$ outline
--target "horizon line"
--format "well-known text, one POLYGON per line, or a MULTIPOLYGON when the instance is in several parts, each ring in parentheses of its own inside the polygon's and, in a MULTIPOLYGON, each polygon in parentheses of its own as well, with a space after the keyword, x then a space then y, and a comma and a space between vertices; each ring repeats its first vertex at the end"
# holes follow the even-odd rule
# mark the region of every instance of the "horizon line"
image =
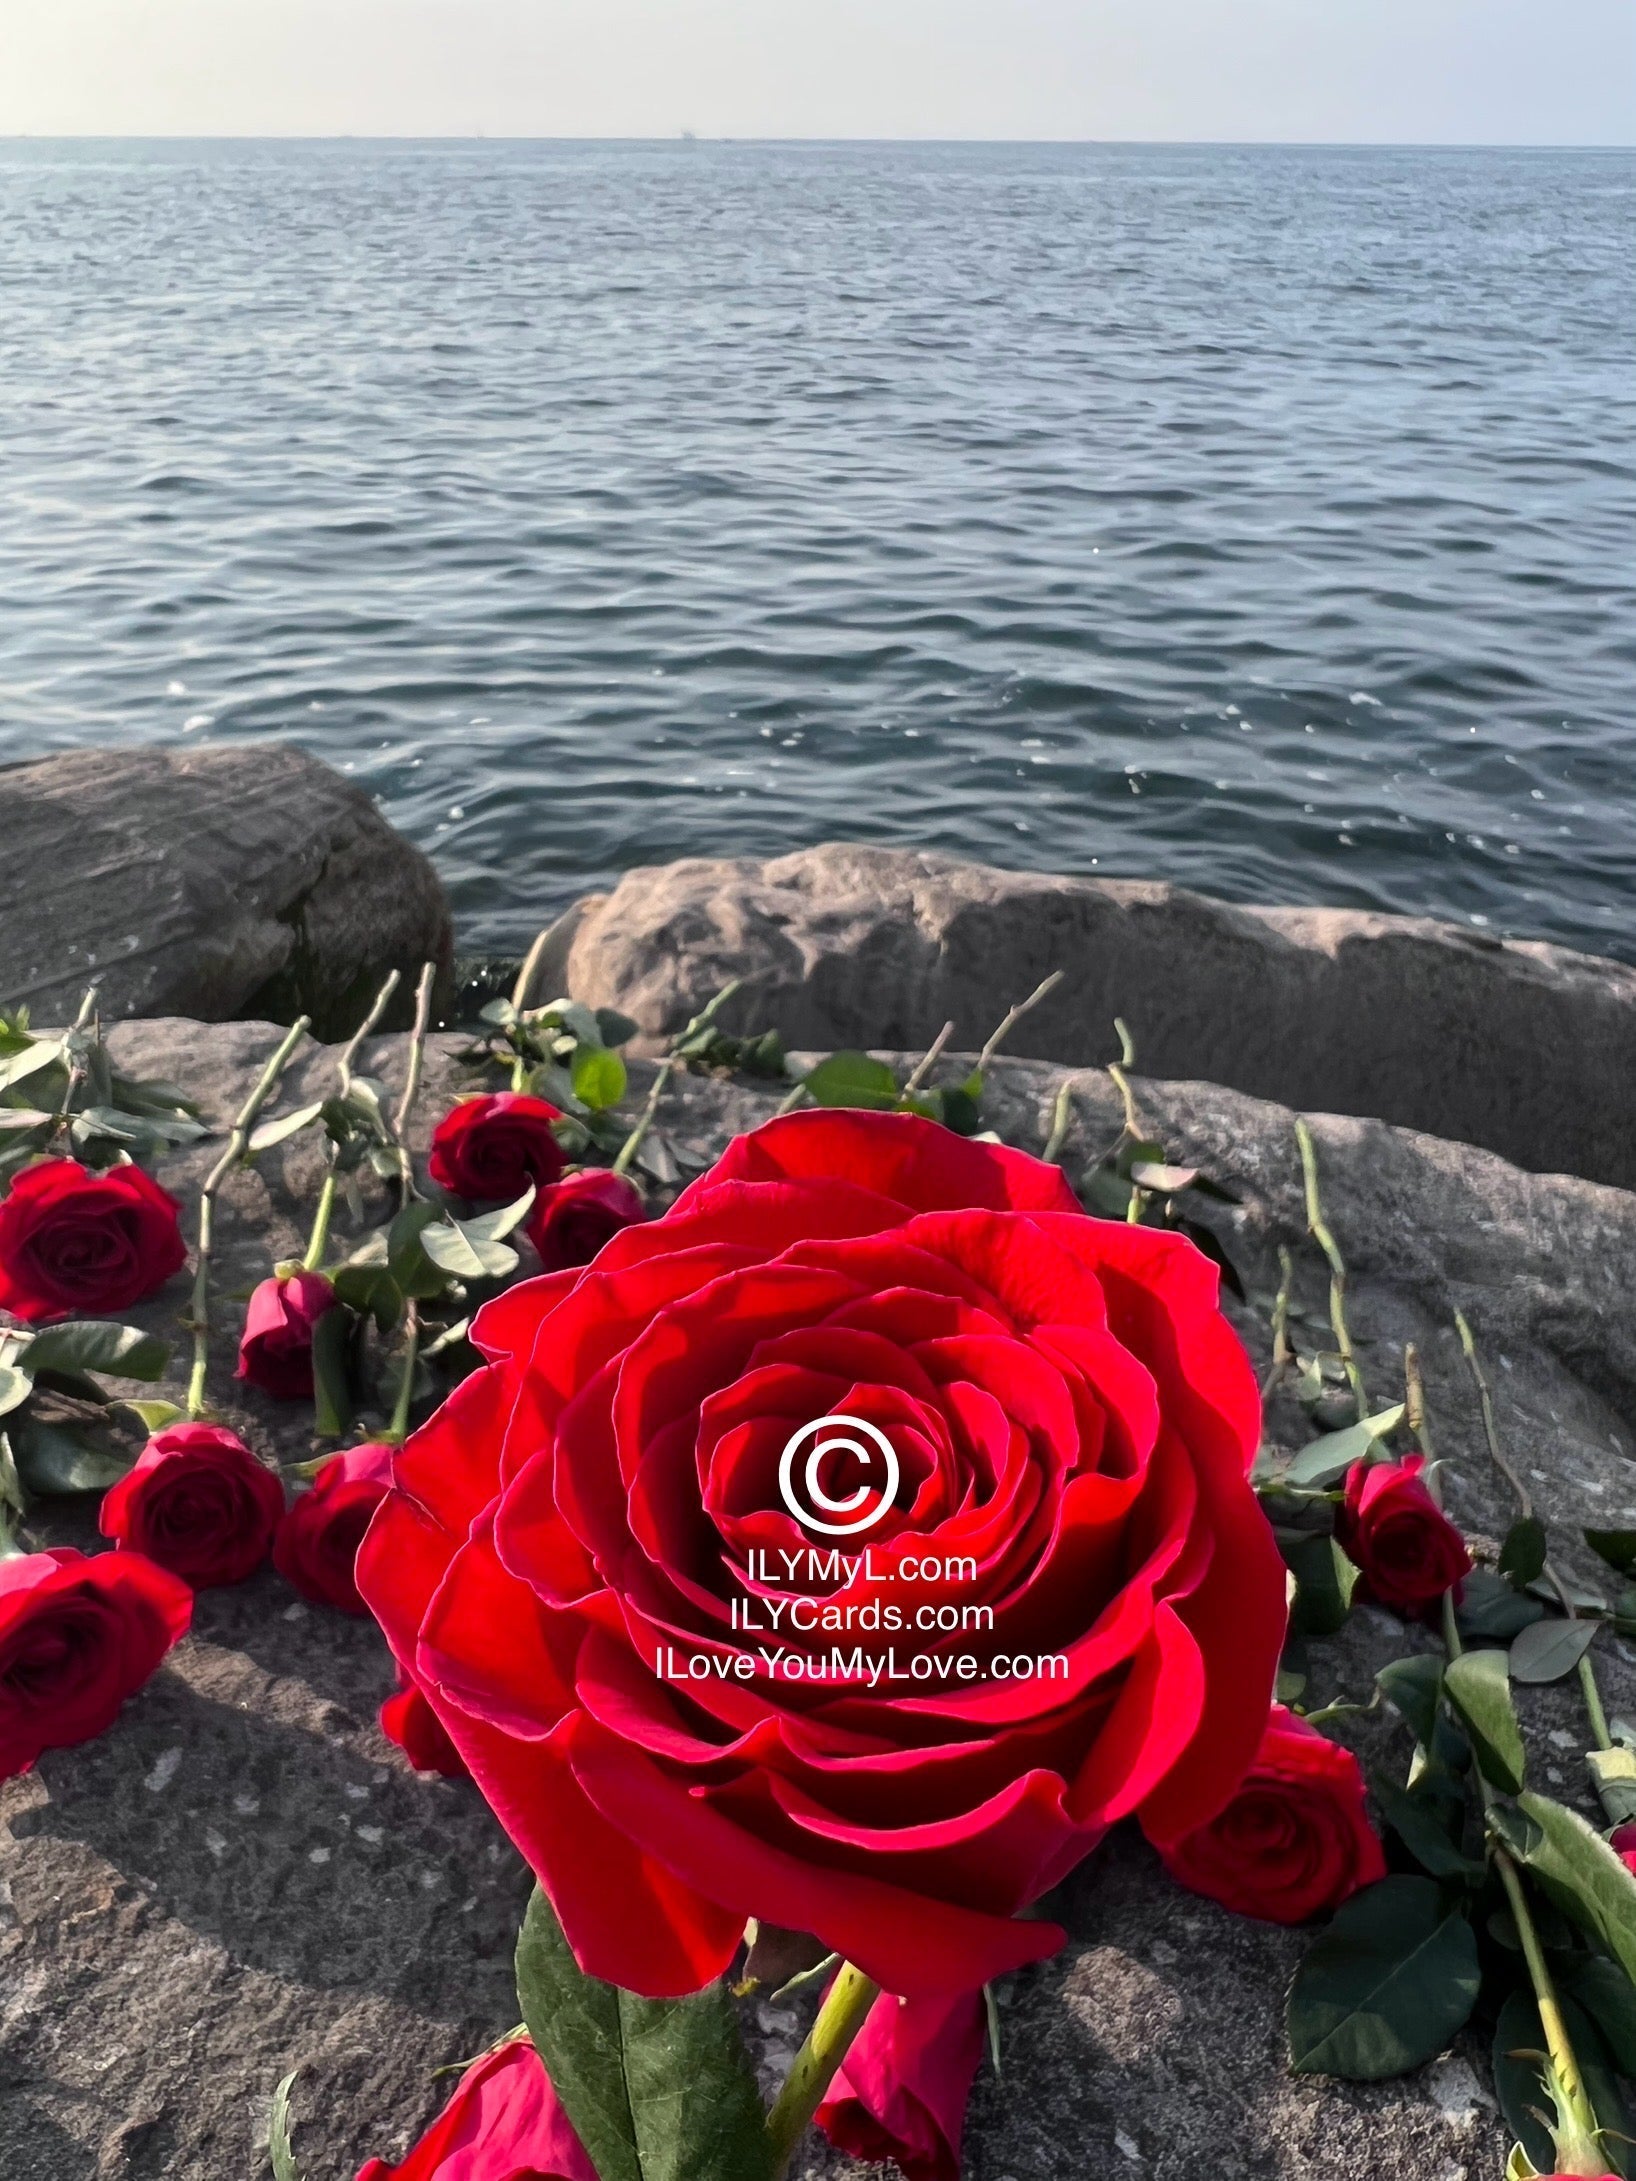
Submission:
POLYGON ((749 147, 828 146, 925 147, 1249 149, 1474 151, 1481 150, 1636 152, 1636 137, 1628 141, 1531 138, 1354 138, 1135 136, 1048 137, 961 135, 801 135, 716 134, 680 127, 668 133, 589 134, 488 132, 463 130, 315 132, 296 130, 221 133, 204 131, 0 130, 0 145, 22 143, 394 144, 579 145, 729 145, 749 147))

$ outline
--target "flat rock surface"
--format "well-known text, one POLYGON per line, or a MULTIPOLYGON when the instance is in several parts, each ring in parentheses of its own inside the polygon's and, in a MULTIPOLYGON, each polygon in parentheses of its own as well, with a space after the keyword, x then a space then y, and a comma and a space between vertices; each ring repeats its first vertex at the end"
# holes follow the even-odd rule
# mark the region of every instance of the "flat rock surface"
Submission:
POLYGON ((321 761, 287 744, 251 743, 216 748, 88 750, 0 769, 7 847, 0 869, 0 1006, 29 1005, 38 1021, 71 1016, 88 981, 98 978, 103 1016, 187 1014, 213 1020, 270 1011, 289 1021, 305 1008, 326 1034, 342 1034, 394 965, 412 992, 421 963, 430 957, 449 969, 453 934, 441 884, 429 860, 387 824, 366 792, 321 761))
POLYGON ((769 861, 694 858, 628 872, 611 894, 584 897, 555 926, 538 990, 625 1009, 650 1035, 671 1034, 733 976, 743 988, 722 1021, 729 1027, 779 1028, 790 1045, 926 1047, 951 1018, 956 1048, 978 1049, 999 1019, 1052 970, 1063 982, 1014 1032, 1008 1050, 1085 1065, 1117 1058, 1114 1017, 1130 1024, 1143 1070, 1162 1077, 1207 1079, 1298 1108, 1375 1116, 1498 1151, 1517 1164, 1636 1186, 1628 1088, 1636 1069, 1636 969, 1541 943, 1503 941, 1454 923, 1344 910, 1239 907, 1160 883, 1008 871, 935 852, 831 842, 769 861))
MULTIPOLYGON (((374 1723, 391 1671, 374 1625, 303 1605, 268 1571, 241 1587, 201 1594, 194 1631, 109 1734, 0 1787, 0 2171, 35 2181, 145 2177, 205 2181, 264 2173, 267 2100, 278 2077, 299 2063, 297 2149, 306 2181, 348 2181, 367 2155, 399 2156, 445 2094, 432 2071, 472 2055, 516 2020, 509 1959, 529 1877, 472 1787, 414 1776, 374 1723)), ((1121 1834, 1083 1866, 1055 1903, 1072 1936, 1057 1960, 1010 1981, 1001 1994, 1003 2081, 979 2080, 966 2147, 973 2181, 1251 2181, 1498 2181, 1505 2157, 1481 2033, 1403 2081, 1364 2088, 1286 2074, 1280 2005, 1303 1935, 1236 1918, 1171 1886, 1141 1841, 1121 1834)), ((1453 1306, 1467 1310, 1492 1369, 1501 1431, 1553 1517, 1563 1562, 1592 1577, 1576 1525, 1636 1522, 1636 1354, 1627 1301, 1636 1288, 1636 1197, 1577 1179, 1522 1174, 1492 1155, 1360 1120, 1315 1118, 1329 1217, 1353 1268, 1353 1320, 1372 1393, 1395 1399, 1405 1338, 1421 1344, 1452 1506, 1469 1529, 1492 1540, 1509 1521, 1449 1324, 1453 1306)), ((1271 1292, 1278 1246, 1301 1235, 1300 1181, 1289 1112, 1204 1083, 1138 1081, 1142 1121, 1176 1158, 1201 1163, 1245 1198, 1215 1221, 1253 1296, 1271 1292)), ((221 1288, 241 1291, 299 1242, 318 1181, 318 1151, 302 1137, 231 1181, 224 1200, 221 1288)), ((265 1025, 123 1024, 111 1040, 125 1066, 192 1084, 215 1117, 236 1107, 276 1037, 265 1025)), ((988 1114, 1008 1141, 1039 1149, 1066 1073, 1075 1117, 1064 1160, 1072 1177, 1118 1132, 1120 1104, 1105 1077, 1025 1060, 998 1065, 988 1114)), ((776 1103, 776 1089, 686 1077, 665 1098, 661 1127, 679 1162, 700 1163, 776 1103)), ((1589 1812, 1574 1683, 1524 1698, 1536 1774, 1589 1812)), ((211 1382, 219 1407, 262 1450, 292 1461, 311 1451, 301 1417, 232 1386, 238 1305, 227 1306, 211 1382)), ((1374 1667, 1424 1638, 1365 1608, 1336 1644, 1315 1647, 1314 1694, 1367 1695, 1374 1667)), ((1636 1662, 1621 1643, 1597 1650, 1610 1711, 1636 1712, 1636 1662)), ((758 2002, 748 2012, 769 2064, 800 2035, 801 2016, 758 2002)), ((434 1040, 422 1115, 435 1116, 458 1080, 451 1039, 434 1040)), ((1402 1772, 1403 1732, 1377 1719, 1349 1738, 1402 1772)), ((335 1055, 314 1049, 291 1071, 285 1105, 316 1093, 335 1055)), ((208 1144, 170 1161, 163 1178, 187 1197, 213 1154, 208 1144)), ((181 1280, 135 1316, 175 1334, 181 1280)), ((1322 1310, 1323 1270, 1306 1245, 1297 1300, 1322 1310)), ((1264 1309, 1234 1309, 1260 1364, 1268 1349, 1264 1309)), ((1280 1396, 1269 1427, 1288 1444, 1304 1435, 1296 1408, 1280 1396)), ((43 1526, 52 1539, 89 1541, 87 1521, 69 1510, 43 1526)), ((804 2175, 857 2176, 862 2169, 815 2149, 804 2175)), ((375 1047, 372 1072, 396 1081, 402 1043, 375 1047)))

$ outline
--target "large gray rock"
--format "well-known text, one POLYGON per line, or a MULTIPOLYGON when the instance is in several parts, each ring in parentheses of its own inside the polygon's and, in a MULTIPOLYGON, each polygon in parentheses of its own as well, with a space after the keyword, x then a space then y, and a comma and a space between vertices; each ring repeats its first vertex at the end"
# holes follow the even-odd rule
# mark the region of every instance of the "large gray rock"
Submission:
MULTIPOLYGON (((413 1777, 373 1724, 391 1672, 374 1627, 305 1607, 269 1575, 200 1596, 194 1632, 110 1733, 0 1787, 0 2133, 7 2181, 211 2181, 263 2172, 266 2097, 297 2061, 298 2153, 307 2181, 347 2181, 367 2154, 398 2155, 447 2091, 431 2072, 473 2053, 515 2021, 509 1956, 528 1876, 472 1788, 413 1777)), ((1237 1919, 1170 1886, 1141 1842, 1122 1835, 1089 1861, 1054 1904, 1072 1936, 1062 1956, 1001 1991, 1004 2080, 979 2082, 966 2147, 971 2181, 1454 2181, 1497 2181, 1505 2155, 1480 2032, 1414 2076, 1372 2087, 1289 2077, 1282 2062, 1281 1999, 1303 1935, 1237 1919)), ((1524 1175, 1490 1154, 1356 1119, 1315 1118, 1328 1212, 1353 1269, 1352 1315, 1371 1392, 1391 1399, 1408 1337, 1421 1344, 1452 1506, 1472 1531, 1492 1540, 1509 1519, 1449 1322, 1456 1304, 1469 1312, 1492 1370, 1502 1433, 1543 1499, 1564 1562, 1590 1577, 1576 1525, 1636 1523, 1635 1196, 1574 1178, 1524 1175)), ((1254 1295, 1271 1288, 1279 1243, 1297 1244, 1300 1307, 1322 1315, 1324 1269, 1301 1235, 1300 1180, 1289 1111, 1205 1083, 1137 1081, 1143 1125, 1244 1193, 1243 1208, 1212 1215, 1254 1295)), ((223 1196, 221 1290, 241 1291, 305 1231, 319 1170, 315 1146, 300 1137, 231 1179, 223 1196)), ((193 1084, 218 1119, 238 1105, 275 1038, 264 1025, 130 1022, 112 1040, 125 1066, 193 1084)), ((997 1065, 989 1116, 1008 1141, 1039 1148, 1066 1076, 1073 1110, 1065 1164, 1075 1177, 1118 1130, 1120 1105, 1106 1077, 1024 1060, 997 1065)), ((684 1168, 769 1113, 777 1088, 684 1078, 665 1095, 660 1127, 684 1168)), ((1577 1685, 1524 1693, 1535 1777, 1588 1811, 1577 1685)), ((213 1360, 212 1397, 254 1444, 291 1462, 310 1451, 302 1417, 232 1385, 236 1307, 228 1304, 213 1360)), ((1374 1668, 1421 1635, 1365 1609, 1338 1643, 1315 1647, 1314 1695, 1367 1694, 1374 1668)), ((1610 1711, 1636 1717, 1636 1654, 1607 1642, 1597 1652, 1610 1711)), ((431 1050, 420 1138, 460 1080, 449 1038, 431 1050)), ((759 2001, 747 2011, 766 2055, 790 2049, 804 2017, 759 2001)), ((1401 1773, 1408 1756, 1402 1731, 1377 1719, 1349 1737, 1401 1773)), ((335 1056, 313 1049, 291 1070, 286 1106, 318 1094, 335 1056)), ((163 1178, 190 1197, 213 1152, 204 1144, 169 1163, 163 1178)), ((861 2181, 861 2169, 815 2147, 801 2181, 861 2181)), ((175 1334, 187 1284, 180 1278, 138 1316, 175 1334)), ((1234 1309, 1259 1364, 1268 1352, 1263 1308, 1234 1309)), ((367 1064, 390 1084, 400 1078, 402 1041, 381 1041, 367 1064)), ((1281 1401, 1271 1429, 1291 1441, 1302 1427, 1281 1401)), ((652 1078, 635 1070, 632 1110, 652 1078)))
POLYGON ((1083 1064, 1116 1058, 1115 1015, 1129 1023, 1146 1073, 1219 1082, 1296 1107, 1371 1115, 1496 1150, 1519 1165, 1636 1185, 1630 1085, 1636 1078, 1636 969, 1543 944, 1499 941, 1447 923, 1345 910, 1239 908, 1166 885, 1004 871, 935 852, 833 844, 768 861, 695 859, 628 872, 612 894, 587 897, 558 922, 538 987, 626 1010, 653 1036, 673 1031, 734 974, 745 984, 725 1023, 777 1028, 796 1046, 926 1046, 950 1017, 960 1046, 979 1046, 1001 1016, 1053 969, 1064 983, 1014 1034, 1010 1050, 1083 1064))
POLYGON ((72 1013, 88 981, 99 979, 104 1016, 187 1014, 211 1021, 250 1013, 290 1019, 305 1008, 325 1034, 341 1034, 394 965, 410 988, 425 959, 450 964, 453 932, 441 884, 429 860, 386 823, 367 794, 322 762, 289 744, 259 743, 186 750, 147 748, 86 750, 0 770, 6 849, 0 868, 0 1005, 27 1004, 39 1020, 72 1013))

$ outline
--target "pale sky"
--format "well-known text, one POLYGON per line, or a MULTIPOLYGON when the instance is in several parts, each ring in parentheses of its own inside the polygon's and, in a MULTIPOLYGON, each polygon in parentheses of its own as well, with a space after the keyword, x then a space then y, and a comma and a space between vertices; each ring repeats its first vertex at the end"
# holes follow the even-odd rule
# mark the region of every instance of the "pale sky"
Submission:
POLYGON ((0 134, 674 136, 756 136, 1580 143, 1636 143, 1636 0, 0 0, 0 134))

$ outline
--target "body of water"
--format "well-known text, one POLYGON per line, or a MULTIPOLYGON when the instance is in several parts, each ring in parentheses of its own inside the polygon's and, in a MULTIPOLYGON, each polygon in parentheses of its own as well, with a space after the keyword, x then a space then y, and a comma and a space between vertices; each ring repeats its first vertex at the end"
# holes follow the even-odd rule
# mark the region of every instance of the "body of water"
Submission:
POLYGON ((445 870, 469 945, 519 946, 554 906, 629 865, 692 853, 768 853, 831 836, 933 845, 1011 865, 1169 878, 1234 898, 1421 910, 1636 958, 1636 153, 887 145, 15 143, 0 149, 0 755, 17 758, 104 740, 295 739, 349 770, 445 870))

